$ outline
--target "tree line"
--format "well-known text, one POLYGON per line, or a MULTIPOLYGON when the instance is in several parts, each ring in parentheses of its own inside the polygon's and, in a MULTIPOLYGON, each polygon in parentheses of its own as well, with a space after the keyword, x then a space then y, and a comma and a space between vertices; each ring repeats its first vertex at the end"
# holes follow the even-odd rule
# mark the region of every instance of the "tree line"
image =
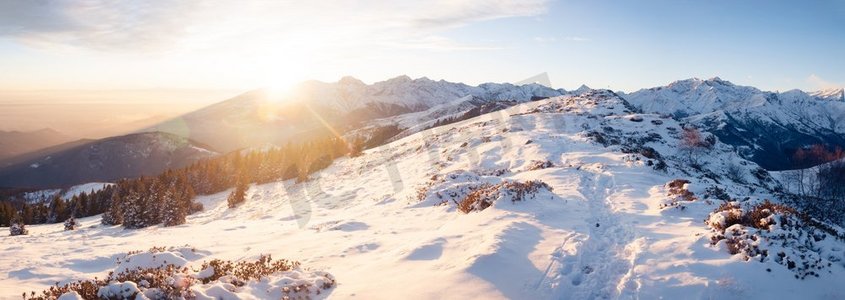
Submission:
POLYGON ((27 203, 23 201, 0 201, 0 225, 56 223, 63 222, 72 217, 79 218, 102 214, 102 223, 108 225, 122 225, 127 228, 141 228, 158 224, 173 226, 185 223, 187 215, 202 210, 202 204, 193 202, 195 195, 210 195, 236 187, 235 192, 242 198, 248 185, 252 183, 266 183, 281 180, 295 179, 297 183, 308 180, 309 175, 330 166, 334 159, 344 156, 358 156, 363 148, 363 141, 355 139, 351 144, 340 138, 330 137, 297 144, 291 143, 281 147, 262 150, 239 150, 220 156, 199 161, 186 167, 168 170, 156 176, 147 176, 130 179, 123 179, 98 191, 83 193, 66 200, 58 195, 47 203, 27 203))

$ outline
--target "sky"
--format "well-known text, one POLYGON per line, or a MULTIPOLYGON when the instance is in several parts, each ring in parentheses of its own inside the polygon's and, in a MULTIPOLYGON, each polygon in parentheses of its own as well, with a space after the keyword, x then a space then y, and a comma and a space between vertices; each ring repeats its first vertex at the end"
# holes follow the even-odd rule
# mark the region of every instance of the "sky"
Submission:
POLYGON ((845 1, 725 1, 645 0, 641 1, 461 0, 411 1, 386 0, 330 1, 240 1, 162 0, 158 1, 52 0, 0 0, 0 106, 8 111, 0 116, 0 128, 18 128, 8 118, 21 115, 8 110, 33 103, 91 103, 91 94, 97 94, 95 103, 120 104, 138 119, 174 113, 222 100, 243 91, 269 86, 283 88, 311 78, 331 82, 348 75, 370 83, 402 75, 477 84, 485 82, 515 82, 546 71, 554 88, 574 89, 583 84, 593 87, 628 91, 664 85, 678 79, 719 77, 736 83, 773 91, 795 89, 812 90, 845 86, 845 1), (138 103, 147 103, 146 115, 138 114, 138 103))

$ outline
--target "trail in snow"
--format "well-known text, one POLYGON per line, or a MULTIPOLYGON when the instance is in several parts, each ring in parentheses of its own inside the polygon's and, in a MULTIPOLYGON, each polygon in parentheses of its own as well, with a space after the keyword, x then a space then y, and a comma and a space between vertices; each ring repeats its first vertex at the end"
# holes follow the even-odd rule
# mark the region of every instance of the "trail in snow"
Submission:
POLYGON ((568 276, 573 288, 564 291, 566 298, 579 299, 605 299, 614 298, 619 295, 617 288, 619 281, 632 267, 630 261, 625 259, 625 249, 628 243, 633 240, 634 236, 630 229, 630 224, 621 223, 621 217, 613 213, 607 198, 614 186, 613 182, 609 176, 602 173, 601 165, 597 165, 599 169, 583 175, 579 190, 585 198, 589 207, 590 216, 586 219, 590 234, 579 250, 575 259, 568 259, 568 263, 574 264, 568 276))
POLYGON ((597 164, 581 170, 577 189, 586 203, 588 216, 585 221, 586 233, 572 232, 564 236, 560 245, 551 255, 551 260, 545 269, 544 274, 536 284, 537 289, 549 288, 552 298, 569 299, 613 299, 621 297, 635 297, 639 285, 633 278, 633 262, 642 240, 637 238, 631 226, 623 216, 614 212, 608 197, 616 187, 613 178, 602 170, 603 165, 597 164))

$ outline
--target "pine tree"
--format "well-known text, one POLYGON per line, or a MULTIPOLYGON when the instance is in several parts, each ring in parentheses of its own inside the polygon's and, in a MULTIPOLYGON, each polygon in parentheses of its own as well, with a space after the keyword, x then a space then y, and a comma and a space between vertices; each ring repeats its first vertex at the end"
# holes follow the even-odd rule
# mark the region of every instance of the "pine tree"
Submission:
POLYGON ((49 223, 57 223, 67 218, 69 214, 68 207, 67 209, 67 204, 61 197, 61 195, 56 195, 52 200, 50 206, 50 210, 47 221, 49 223))
POLYGON ((123 223, 123 213, 122 209, 123 207, 122 198, 117 188, 112 190, 110 199, 108 201, 108 207, 102 216, 101 223, 105 225, 118 225, 123 223))
POLYGON ((147 188, 147 192, 141 195, 141 214, 145 224, 148 226, 161 223, 161 218, 160 213, 163 201, 164 187, 165 186, 161 181, 156 178, 152 178, 150 183, 147 188))
POLYGON ((123 222, 124 227, 132 229, 137 228, 142 228, 147 226, 146 219, 144 215, 144 205, 142 196, 137 187, 138 183, 136 183, 130 186, 122 202, 123 222))
POLYGON ((93 214, 90 209, 89 197, 87 193, 83 192, 75 198, 77 198, 76 204, 75 202, 74 206, 73 215, 77 217, 85 217, 93 214))
POLYGON ((227 199, 228 205, 231 208, 233 208, 244 202, 245 202, 245 197, 248 186, 246 182, 241 179, 230 194, 227 199))
POLYGON ((180 195, 175 192, 175 188, 171 187, 164 191, 161 209, 161 216, 164 226, 173 226, 183 224, 186 222, 187 211, 188 207, 185 206, 184 200, 180 198, 180 195))
POLYGON ((10 226, 12 221, 17 215, 16 211, 13 206, 8 202, 4 201, 0 203, 0 226, 10 226))

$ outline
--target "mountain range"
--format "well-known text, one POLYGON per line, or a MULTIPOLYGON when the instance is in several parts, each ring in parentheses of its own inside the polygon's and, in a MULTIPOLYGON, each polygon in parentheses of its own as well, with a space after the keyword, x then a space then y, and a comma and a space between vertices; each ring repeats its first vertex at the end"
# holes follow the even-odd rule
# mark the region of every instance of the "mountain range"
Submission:
POLYGON ((147 132, 88 141, 82 140, 49 148, 27 156, 14 164, 0 169, 0 187, 32 187, 49 188, 62 187, 91 182, 111 182, 123 178, 130 178, 145 175, 156 175, 168 169, 181 167, 203 158, 218 155, 210 147, 173 134, 158 132, 147 132))
POLYGON ((640 90, 623 96, 628 101, 645 112, 667 114, 716 134, 722 141, 735 147, 739 154, 754 161, 769 170, 782 170, 795 167, 791 157, 797 149, 819 144, 832 148, 845 148, 845 100, 841 89, 807 93, 799 90, 792 90, 784 92, 766 92, 753 87, 740 86, 718 78, 704 80, 694 78, 674 82, 666 86, 640 90))
POLYGON ((66 142, 71 141, 73 138, 52 129, 46 128, 38 130, 25 132, 21 131, 0 131, 0 166, 3 166, 3 161, 12 157, 66 142))
MULTIPOLYGON (((529 102, 556 96, 585 94, 594 91, 585 85, 573 91, 554 89, 538 84, 519 85, 492 83, 471 86, 467 84, 402 76, 368 85, 353 77, 345 77, 336 82, 307 81, 284 93, 268 89, 255 90, 144 129, 134 135, 101 140, 82 140, 16 156, 0 169, 0 186, 67 185, 143 175, 169 167, 181 166, 216 152, 224 153, 243 148, 257 148, 304 141, 317 136, 334 135, 350 139, 380 137, 368 144, 372 146, 391 141, 428 129, 529 102), (124 154, 132 152, 138 140, 169 140, 186 147, 159 148, 158 157, 167 159, 160 163, 150 163, 150 157, 124 154), (81 154, 80 150, 109 140, 109 147, 96 147, 98 155, 81 154), (69 161, 44 163, 57 158, 69 161), (208 153, 189 149, 209 149, 208 153)), ((793 169, 792 154, 799 148, 822 144, 830 148, 845 147, 845 102, 842 90, 768 92, 752 87, 737 85, 719 78, 703 79, 692 78, 630 93, 615 93, 639 111, 670 116, 682 122, 692 124, 714 134, 723 142, 734 147, 737 154, 771 170, 793 169)))
POLYGON ((285 94, 277 94, 267 89, 251 91, 230 99, 151 127, 144 131, 163 131, 204 142, 224 152, 246 147, 260 147, 267 144, 281 144, 319 134, 341 133, 357 128, 362 124, 376 119, 423 111, 437 106, 450 104, 470 95, 481 103, 500 100, 528 101, 534 99, 562 95, 566 91, 553 89, 537 84, 520 85, 488 83, 477 86, 442 81, 436 81, 425 78, 412 79, 406 76, 400 76, 392 79, 368 85, 353 77, 345 77, 334 83, 315 81, 304 82, 285 94))

